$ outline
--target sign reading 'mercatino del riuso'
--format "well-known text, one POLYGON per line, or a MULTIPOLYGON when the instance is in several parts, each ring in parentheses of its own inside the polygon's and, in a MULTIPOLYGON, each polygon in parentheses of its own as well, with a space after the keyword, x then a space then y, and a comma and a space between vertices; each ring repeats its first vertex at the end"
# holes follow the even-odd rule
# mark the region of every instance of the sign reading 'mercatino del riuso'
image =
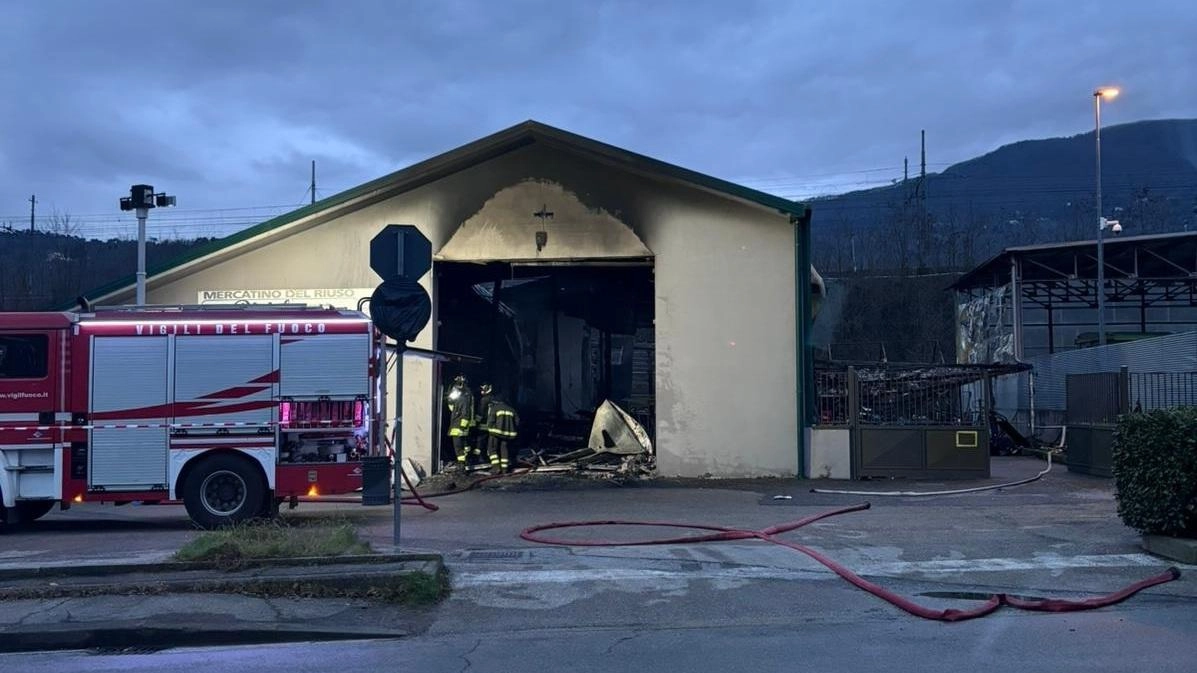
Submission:
POLYGON ((360 300, 371 296, 373 288, 290 288, 256 289, 234 288, 222 289, 199 290, 197 294, 198 303, 202 305, 223 304, 294 304, 327 305, 343 309, 356 309, 360 300))

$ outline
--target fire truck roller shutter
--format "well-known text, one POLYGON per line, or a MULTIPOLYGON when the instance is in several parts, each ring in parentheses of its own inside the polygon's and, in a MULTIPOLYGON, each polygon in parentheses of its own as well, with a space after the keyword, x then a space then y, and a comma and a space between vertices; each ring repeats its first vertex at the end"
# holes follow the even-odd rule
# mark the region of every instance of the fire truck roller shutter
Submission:
POLYGON ((284 397, 334 396, 351 399, 356 396, 366 396, 370 391, 370 381, 368 365, 371 353, 370 333, 356 334, 331 334, 315 336, 286 337, 281 340, 281 385, 280 394, 284 397))
POLYGON ((277 387, 272 381, 276 334, 245 336, 188 336, 176 338, 174 394, 176 423, 250 423, 266 425, 275 420, 273 401, 277 387))
POLYGON ((260 466, 252 459, 242 453, 234 451, 220 451, 202 456, 190 462, 182 475, 181 488, 185 507, 192 521, 202 528, 210 529, 244 522, 262 516, 270 511, 270 492, 260 466))
POLYGON ((165 489, 167 480, 169 407, 173 392, 169 337, 106 337, 94 337, 92 348, 91 409, 93 417, 118 427, 95 428, 90 431, 90 485, 111 491, 165 489))

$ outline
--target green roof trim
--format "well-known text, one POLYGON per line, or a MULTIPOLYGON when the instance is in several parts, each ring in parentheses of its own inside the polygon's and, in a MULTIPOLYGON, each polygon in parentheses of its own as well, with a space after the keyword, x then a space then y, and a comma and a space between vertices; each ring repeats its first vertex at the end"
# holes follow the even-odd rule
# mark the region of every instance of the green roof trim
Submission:
MULTIPOLYGON (((584 155, 594 155, 627 170, 664 176, 798 217, 805 217, 809 211, 808 204, 790 200, 623 149, 541 123, 529 120, 467 144, 263 222, 223 238, 200 245, 183 255, 147 268, 147 280, 187 264, 219 253, 231 247, 366 195, 384 190, 399 194, 534 143, 542 142, 584 155)), ((85 293, 82 298, 92 300, 135 287, 136 277, 132 274, 85 293)), ((78 307, 76 302, 63 310, 78 307)))

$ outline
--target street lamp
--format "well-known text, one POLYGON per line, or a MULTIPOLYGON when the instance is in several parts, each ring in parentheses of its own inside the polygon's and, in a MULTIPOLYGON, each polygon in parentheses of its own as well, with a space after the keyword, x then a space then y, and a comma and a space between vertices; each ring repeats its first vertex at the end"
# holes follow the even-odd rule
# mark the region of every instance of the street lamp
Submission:
POLYGON ((1105 324, 1104 249, 1103 244, 1105 227, 1110 226, 1102 215, 1101 172, 1101 148, 1100 139, 1101 117, 1101 99, 1113 100, 1120 92, 1118 88, 1110 87, 1100 87, 1093 92, 1095 116, 1096 170, 1096 194, 1095 198, 1098 222, 1097 253, 1097 305, 1098 317, 1099 345, 1107 345, 1105 324))
POLYGON ((121 197, 120 202, 120 207, 122 211, 134 210, 138 221, 138 254, 136 280, 136 302, 139 307, 145 305, 146 255, 146 221, 149 209, 156 207, 165 207, 177 205, 175 196, 169 196, 164 193, 154 193, 152 185, 132 185, 129 197, 121 197))

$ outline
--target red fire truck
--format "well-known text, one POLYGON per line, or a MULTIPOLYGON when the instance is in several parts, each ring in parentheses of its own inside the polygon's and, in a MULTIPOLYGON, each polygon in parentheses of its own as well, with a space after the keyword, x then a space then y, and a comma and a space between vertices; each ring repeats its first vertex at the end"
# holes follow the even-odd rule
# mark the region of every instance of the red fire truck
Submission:
POLYGON ((385 363, 384 340, 365 313, 320 307, 244 305, 117 307, 79 312, 0 313, 0 524, 35 520, 58 505, 64 509, 81 502, 183 503, 191 519, 205 528, 276 513, 280 503, 304 496, 352 493, 362 487, 363 459, 383 454, 381 436, 385 363))

